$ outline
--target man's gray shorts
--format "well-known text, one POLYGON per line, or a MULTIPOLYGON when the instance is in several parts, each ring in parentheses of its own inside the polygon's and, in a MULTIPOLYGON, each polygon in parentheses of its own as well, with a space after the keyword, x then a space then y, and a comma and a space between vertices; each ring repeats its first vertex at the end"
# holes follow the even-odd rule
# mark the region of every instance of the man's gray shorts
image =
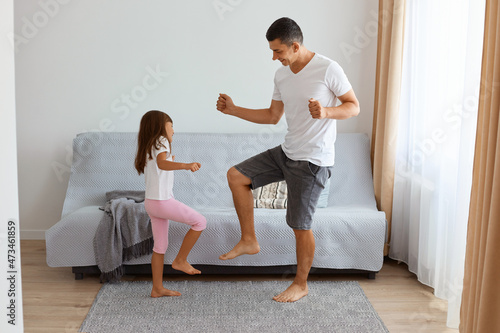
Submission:
POLYGON ((252 157, 234 166, 237 170, 245 176, 251 179, 251 188, 254 189, 270 183, 279 181, 286 180, 288 192, 288 200, 286 218, 287 223, 291 228, 299 230, 310 230, 317 203, 320 195, 328 179, 331 175, 332 167, 322 167, 307 161, 297 161, 289 159, 280 146, 273 148, 252 157))

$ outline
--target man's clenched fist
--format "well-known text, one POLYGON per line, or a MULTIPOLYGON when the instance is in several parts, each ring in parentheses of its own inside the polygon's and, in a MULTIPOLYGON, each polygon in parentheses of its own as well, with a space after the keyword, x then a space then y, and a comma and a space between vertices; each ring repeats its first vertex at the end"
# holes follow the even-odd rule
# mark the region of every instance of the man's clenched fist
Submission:
POLYGON ((309 106, 308 104, 310 115, 311 113, 312 118, 317 119, 323 119, 327 117, 326 110, 321 106, 320 102, 316 100, 312 97, 309 101, 309 106))

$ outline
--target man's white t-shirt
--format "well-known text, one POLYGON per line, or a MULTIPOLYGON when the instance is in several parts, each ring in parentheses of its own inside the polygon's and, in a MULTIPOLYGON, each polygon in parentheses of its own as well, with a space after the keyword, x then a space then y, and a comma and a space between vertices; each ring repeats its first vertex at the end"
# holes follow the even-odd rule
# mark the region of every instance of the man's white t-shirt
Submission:
POLYGON ((308 104, 311 97, 320 102, 323 107, 330 107, 337 106, 337 96, 341 96, 350 91, 352 87, 343 70, 338 63, 322 55, 315 54, 308 64, 297 74, 293 73, 288 66, 280 68, 276 72, 274 80, 275 87, 272 100, 283 101, 288 130, 282 148, 287 157, 293 160, 305 160, 320 166, 330 166, 334 165, 335 152, 334 145, 336 138, 336 119, 314 119, 310 114, 308 104))
POLYGON ((174 172, 160 169, 157 164, 157 156, 163 152, 167 152, 167 160, 172 162, 172 156, 170 152, 170 146, 168 141, 165 137, 160 137, 160 149, 152 148, 152 152, 153 160, 147 160, 144 174, 145 174, 146 187, 145 196, 146 199, 159 200, 167 200, 173 197, 173 192, 174 172))

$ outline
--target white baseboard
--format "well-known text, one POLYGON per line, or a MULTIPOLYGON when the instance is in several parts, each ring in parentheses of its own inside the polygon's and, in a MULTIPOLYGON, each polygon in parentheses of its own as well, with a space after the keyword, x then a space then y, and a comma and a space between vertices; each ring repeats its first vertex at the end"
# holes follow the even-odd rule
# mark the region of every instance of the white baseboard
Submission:
POLYGON ((23 240, 45 240, 45 230, 20 230, 20 239, 23 240))

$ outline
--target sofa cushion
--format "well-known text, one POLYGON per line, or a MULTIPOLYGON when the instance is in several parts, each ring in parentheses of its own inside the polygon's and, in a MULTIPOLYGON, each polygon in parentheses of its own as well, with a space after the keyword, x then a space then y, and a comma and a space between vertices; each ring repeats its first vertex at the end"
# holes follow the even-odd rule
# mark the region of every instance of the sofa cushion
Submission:
POLYGON ((253 190, 254 203, 254 207, 257 208, 286 209, 287 205, 287 186, 285 181, 279 181, 281 182, 276 182, 265 185, 253 190))
POLYGON ((56 224, 46 231, 45 235, 46 241, 47 261, 48 267, 75 266, 87 266, 96 264, 95 259, 93 241, 97 228, 104 214, 99 205, 93 205, 80 208, 66 215, 56 224))
MULTIPOLYGON (((176 199, 194 208, 209 207, 234 207, 231 194, 227 184, 226 172, 232 166, 255 154, 276 146, 282 142, 284 134, 263 132, 259 134, 176 133, 172 148, 179 162, 198 161, 203 165, 197 173, 185 172, 176 173, 174 192, 176 199)), ((113 190, 144 190, 145 186, 143 175, 139 176, 133 165, 136 148, 136 133, 89 133, 81 133, 75 138, 73 146, 73 161, 69 183, 62 214, 64 216, 84 206, 101 205, 105 202, 105 192, 113 190)), ((336 142, 336 158, 332 173, 330 190, 328 198, 328 206, 364 206, 377 210, 374 194, 371 174, 370 141, 366 134, 354 133, 339 133, 336 142)))
MULTIPOLYGON (((277 182, 271 183, 253 190, 254 204, 254 208, 282 209, 286 209, 288 200, 287 195, 287 186, 286 181, 277 182)), ((330 179, 328 179, 325 185, 325 187, 321 193, 317 204, 317 208, 326 208, 328 205, 328 199, 330 191, 330 179)))

